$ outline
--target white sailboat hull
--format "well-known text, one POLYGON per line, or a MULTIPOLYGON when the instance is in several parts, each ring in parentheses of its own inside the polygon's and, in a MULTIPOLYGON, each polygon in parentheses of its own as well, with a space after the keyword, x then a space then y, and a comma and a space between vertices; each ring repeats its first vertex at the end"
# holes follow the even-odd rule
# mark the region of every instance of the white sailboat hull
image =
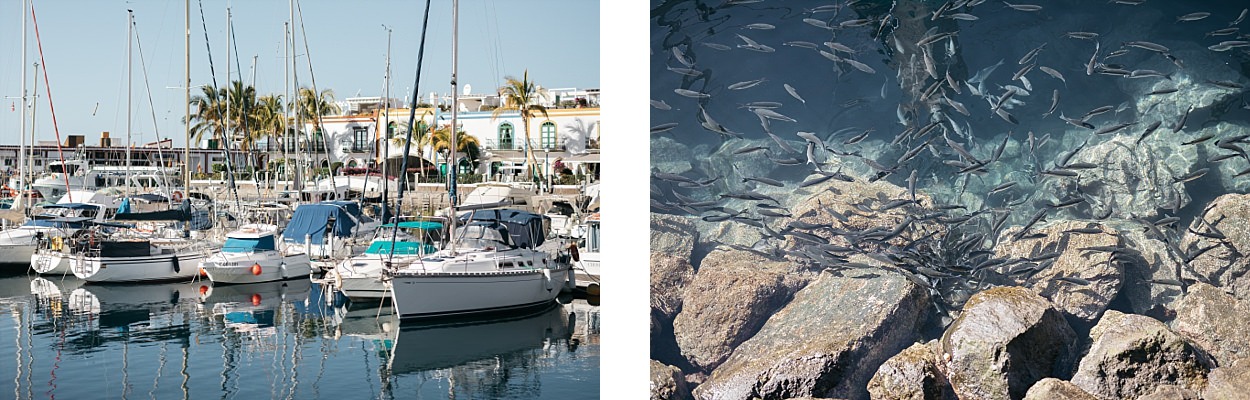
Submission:
POLYGON ((75 276, 88 282, 136 282, 189 280, 197 275, 199 263, 207 257, 199 252, 179 254, 166 254, 136 257, 75 257, 70 260, 70 269, 75 276))
MULTIPOLYGON (((390 296, 390 284, 382 279, 383 271, 387 256, 381 255, 361 255, 344 261, 333 269, 339 290, 352 301, 379 301, 390 296)), ((397 255, 392 258, 393 265, 402 268, 417 260, 417 256, 397 255)))
POLYGON ((233 284, 269 282, 310 276, 311 272, 311 264, 307 256, 302 254, 281 256, 274 252, 269 254, 263 253, 216 253, 198 265, 214 283, 228 283, 233 284), (254 265, 259 265, 259 271, 252 270, 254 265))
POLYGON ((30 262, 32 254, 33 254, 36 246, 33 244, 26 245, 22 244, 12 244, 10 245, 0 245, 0 264, 24 264, 30 262))
POLYGON ((45 250, 41 251, 37 251, 33 253, 29 260, 32 268, 37 273, 45 275, 58 275, 62 276, 71 274, 69 263, 70 256, 60 252, 45 250))
POLYGON ((514 271, 484 272, 424 272, 405 271, 397 273, 393 279, 391 295, 393 307, 400 318, 423 318, 463 316, 477 314, 515 311, 544 305, 554 300, 565 284, 568 274, 567 267, 556 269, 525 269, 514 271))

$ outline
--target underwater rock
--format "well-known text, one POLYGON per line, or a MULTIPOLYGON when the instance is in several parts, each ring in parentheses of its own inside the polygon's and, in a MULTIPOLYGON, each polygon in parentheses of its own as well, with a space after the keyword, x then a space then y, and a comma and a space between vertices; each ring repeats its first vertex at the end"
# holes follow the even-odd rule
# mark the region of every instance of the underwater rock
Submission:
MULTIPOLYGON (((1212 52, 1192 41, 1166 41, 1161 42, 1170 48, 1170 53, 1184 61, 1185 68, 1176 70, 1169 79, 1123 79, 1118 81, 1125 93, 1136 99, 1135 105, 1138 115, 1142 116, 1140 123, 1150 123, 1162 117, 1165 125, 1174 122, 1192 105, 1197 109, 1202 109, 1236 100, 1244 92, 1211 84, 1207 81, 1231 81, 1245 84, 1241 72, 1216 52, 1212 52), (1165 88, 1178 88, 1177 92, 1162 94, 1146 95, 1150 92, 1165 88)), ((1158 60, 1157 65, 1165 67, 1171 67, 1166 60, 1158 60)), ((1186 125, 1192 128, 1198 126, 1199 122, 1191 122, 1186 125)))
POLYGON ((1229 365, 1236 361, 1250 356, 1250 321, 1246 320, 1250 313, 1250 302, 1238 300, 1217 288, 1201 282, 1190 287, 1183 300, 1178 303, 1177 317, 1171 324, 1172 330, 1198 345, 1216 359, 1222 365, 1229 365))
POLYGON ((686 145, 667 137, 653 137, 650 141, 650 160, 652 168, 661 172, 676 174, 684 174, 692 169, 691 161, 693 158, 690 150, 686 145))
POLYGON ((1174 138, 1156 134, 1137 144, 1135 135, 1119 135, 1102 142, 1092 142, 1074 156, 1069 163, 1093 163, 1096 168, 1079 171, 1080 176, 1072 178, 1045 178, 1040 187, 1040 192, 1054 194, 1055 200, 1080 195, 1091 200, 1067 209, 1059 215, 1068 214, 1077 218, 1089 218, 1104 212, 1109 207, 1113 208, 1111 216, 1119 219, 1148 218, 1156 215, 1159 209, 1171 209, 1179 202, 1182 207, 1191 201, 1183 183, 1177 183, 1175 178, 1195 171, 1199 156, 1195 146, 1186 146, 1174 138))
POLYGON ((1024 396, 1024 400, 1097 400, 1094 396, 1086 392, 1072 383, 1054 378, 1044 378, 1033 385, 1024 396))
POLYGON ((1180 244, 1181 249, 1191 254, 1198 254, 1189 263, 1192 272, 1197 274, 1201 281, 1206 281, 1243 300, 1250 300, 1250 257, 1244 256, 1250 253, 1250 194, 1226 194, 1217 198, 1206 207, 1205 213, 1202 218, 1206 223, 1196 222, 1190 229, 1207 234, 1207 237, 1187 230, 1180 244), (1223 239, 1208 237, 1213 233, 1223 235, 1223 239), (1210 248, 1199 255, 1200 250, 1210 248))
POLYGON ((937 366, 936 356, 931 346, 936 344, 935 340, 929 344, 916 343, 886 361, 877 370, 868 384, 868 391, 872 399, 910 399, 919 400, 956 399, 948 381, 937 366))
POLYGON ((1227 364, 1212 370, 1208 376, 1208 383, 1202 394, 1204 399, 1232 399, 1245 398, 1247 394, 1247 388, 1250 388, 1250 360, 1241 360, 1234 363, 1227 364))
POLYGON ((1093 221, 1068 220, 1029 230, 1047 236, 1036 239, 1011 240, 1013 235, 1020 229, 1008 229, 1003 233, 995 250, 999 257, 1022 258, 1038 260, 1058 253, 1049 267, 1042 269, 1026 279, 1021 279, 1019 283, 1050 301, 1060 311, 1066 315, 1087 322, 1096 320, 1120 291, 1123 274, 1120 264, 1112 261, 1110 252, 1096 252, 1080 249, 1085 248, 1116 245, 1119 240, 1113 231, 1093 221), (1069 229, 1096 227, 1103 230, 1098 233, 1063 233, 1069 229), (1090 282, 1084 285, 1060 278, 1074 278, 1090 282))
POLYGON ((1034 383, 1045 377, 1062 376, 1069 370, 1075 357, 1075 333, 1059 311, 1053 308, 1049 302, 1028 289, 1017 287, 997 287, 978 293, 969 299, 960 315, 945 332, 940 343, 940 352, 945 362, 942 366, 956 394, 962 399, 990 399, 1021 398, 1034 383))
MULTIPOLYGON (((742 181, 747 177, 769 177, 775 169, 783 168, 769 159, 768 153, 761 151, 756 151, 744 154, 733 154, 739 150, 754 146, 776 146, 769 138, 760 139, 730 139, 711 149, 709 154, 705 155, 697 152, 687 159, 695 169, 708 178, 721 178, 710 186, 711 193, 725 193, 750 189, 756 187, 756 184, 742 181)), ((761 190, 778 189, 767 185, 758 185, 761 190)), ((792 141, 792 145, 802 148, 800 144, 792 141)))
POLYGON ((761 230, 757 227, 733 220, 710 222, 699 219, 695 219, 693 223, 700 234, 697 248, 707 253, 721 244, 751 247, 763 237, 761 230))
POLYGON ((1125 254, 1120 263, 1124 273, 1122 295, 1128 301, 1130 309, 1136 314, 1146 315, 1166 322, 1175 317, 1176 302, 1181 299, 1182 294, 1180 286, 1163 283, 1177 280, 1181 266, 1179 257, 1169 250, 1169 245, 1160 238, 1148 233, 1145 225, 1138 221, 1109 220, 1106 225, 1119 231, 1121 245, 1132 252, 1125 254))
POLYGON ((795 295, 794 300, 770 318, 757 334, 738 347, 730 358, 714 371, 709 379, 695 390, 696 399, 717 399, 784 398, 800 396, 868 398, 866 388, 873 373, 887 359, 916 340, 915 328, 923 323, 929 300, 926 291, 901 275, 886 272, 875 278, 841 276, 825 273, 795 295))
POLYGON ((693 248, 698 234, 689 218, 651 213, 651 244, 650 263, 651 267, 650 282, 650 305, 670 321, 681 308, 684 289, 693 278, 695 272, 690 264, 693 248))
POLYGON ((1206 378, 1210 368, 1210 362, 1200 350, 1156 320, 1145 316, 1121 313, 1114 310, 1108 310, 1091 331, 1092 344, 1070 381, 1100 399, 1113 399, 1134 398, 1153 393, 1158 386, 1174 384, 1190 390, 1201 390, 1206 384, 1206 378))
MULTIPOLYGON (((1221 189, 1219 193, 1245 192, 1250 190, 1250 179, 1236 175, 1246 170, 1246 163, 1238 161, 1238 156, 1224 161, 1207 163, 1210 170, 1210 177, 1214 177, 1218 182, 1221 189)), ((1228 154, 1235 154, 1236 152, 1230 149, 1215 146, 1216 140, 1242 135, 1250 134, 1250 127, 1239 124, 1244 122, 1237 122, 1219 121, 1212 126, 1204 128, 1193 136, 1210 134, 1215 136, 1201 148, 1203 157, 1208 158, 1228 154)), ((1203 193, 1218 193, 1212 186, 1204 186, 1203 193)), ((1237 147, 1246 147, 1242 144, 1236 144, 1237 147)))
POLYGON ((676 367, 667 365, 655 360, 650 360, 650 399, 655 400, 681 400, 690 399, 690 389, 686 386, 685 375, 676 367))
POLYGON ((749 252, 716 250, 703 259, 694 278, 686 288, 681 310, 673 320, 674 334, 682 355, 695 366, 705 371, 713 370, 729 357, 736 347, 753 336, 775 311, 786 305, 797 291, 807 284, 810 278, 803 274, 793 273, 794 267, 791 262, 770 260, 749 252))
MULTIPOLYGON (((836 229, 854 231, 863 231, 875 228, 893 228, 915 213, 914 208, 929 209, 933 206, 929 196, 917 192, 917 205, 907 205, 886 211, 874 211, 883 205, 895 200, 911 199, 906 189, 882 180, 870 183, 860 180, 849 182, 832 179, 825 183, 810 187, 812 194, 801 199, 792 209, 793 219, 805 223, 826 226, 836 229), (847 221, 842 221, 829 212, 831 210, 846 217, 847 221), (855 206, 859 204, 872 208, 874 212, 867 212, 855 206)), ((814 235, 829 239, 831 243, 838 245, 847 245, 845 237, 833 235, 825 229, 810 231, 814 235)), ((913 222, 912 228, 915 235, 919 236, 938 228, 934 222, 913 222)), ((787 243, 783 248, 792 249, 802 246, 807 246, 808 242, 787 236, 787 243)), ((891 243, 902 246, 907 243, 902 237, 894 239, 891 243)))

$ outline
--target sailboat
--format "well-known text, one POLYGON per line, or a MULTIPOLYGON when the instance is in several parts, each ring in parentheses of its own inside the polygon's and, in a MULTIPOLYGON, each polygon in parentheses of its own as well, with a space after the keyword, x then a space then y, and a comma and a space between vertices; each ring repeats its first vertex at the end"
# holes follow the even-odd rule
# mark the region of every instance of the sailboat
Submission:
MULTIPOLYGON (((468 316, 492 313, 509 313, 550 306, 561 291, 565 290, 570 280, 570 255, 553 256, 538 249, 545 239, 549 219, 545 216, 515 209, 475 210, 450 217, 451 237, 446 248, 393 272, 391 278, 391 297, 395 313, 402 319, 468 316)), ((458 98, 457 82, 458 42, 458 1, 453 0, 451 142, 450 148, 456 150, 458 98)), ((454 167, 449 176, 449 196, 452 210, 458 210, 454 167)), ((455 152, 450 155, 449 165, 457 166, 455 152)))
POLYGON ((440 218, 423 218, 386 224, 376 231, 376 236, 364 253, 344 260, 333 270, 336 284, 341 292, 353 301, 378 301, 389 296, 389 287, 384 275, 385 271, 412 264, 437 251, 436 243, 442 242, 445 234, 444 221, 440 218))

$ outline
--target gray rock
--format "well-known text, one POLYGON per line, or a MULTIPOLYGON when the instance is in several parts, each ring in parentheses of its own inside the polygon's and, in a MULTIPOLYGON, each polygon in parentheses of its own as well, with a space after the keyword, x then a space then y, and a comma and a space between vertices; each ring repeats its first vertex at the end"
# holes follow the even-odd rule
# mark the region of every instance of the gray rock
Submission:
MULTIPOLYGON (((906 189, 881 180, 871 183, 860 180, 849 182, 832 179, 824 183, 800 190, 806 190, 811 193, 800 200, 792 207, 792 213, 797 220, 807 223, 823 225, 842 230, 861 231, 879 227, 892 228, 903 221, 910 213, 907 207, 932 208, 932 201, 928 196, 918 192, 917 200, 920 204, 916 206, 905 206, 882 212, 865 212, 854 206, 858 204, 863 204, 874 210, 888 201, 909 198, 906 189), (832 215, 826 210, 831 210, 847 217, 847 221, 843 222, 832 215)), ((917 222, 912 225, 912 233, 918 237, 940 227, 934 222, 917 222)), ((820 230, 810 233, 829 239, 831 243, 844 246, 848 244, 843 237, 830 234, 827 230, 820 230)), ((806 246, 808 242, 787 236, 786 248, 806 246)), ((902 246, 907 243, 903 238, 896 238, 892 243, 902 246)))
POLYGON ((1178 279, 1181 270, 1180 259, 1168 249, 1168 244, 1155 235, 1148 233, 1141 222, 1114 220, 1106 224, 1118 230, 1122 245, 1139 253, 1139 256, 1129 256, 1121 264, 1124 274, 1122 294, 1127 301, 1133 313, 1145 315, 1165 321, 1175 318, 1175 303, 1181 299, 1182 292, 1179 286, 1159 282, 1178 279))
POLYGON ((656 360, 650 360, 650 399, 655 400, 679 400, 690 399, 690 391, 686 385, 685 375, 678 368, 666 365, 656 360))
POLYGON ((1176 385, 1189 390, 1200 390, 1205 386, 1210 364, 1203 353, 1180 336, 1169 330, 1163 323, 1148 317, 1108 310, 1091 331, 1092 344, 1088 352, 1082 360, 1071 382, 1100 399, 1134 398, 1153 393, 1160 385, 1176 385))
POLYGON ((683 356, 695 366, 710 372, 730 356, 734 348, 754 335, 773 313, 787 304, 795 293, 811 279, 805 275, 793 273, 793 266, 790 262, 768 260, 749 252, 719 250, 709 254, 702 262, 693 280, 687 287, 681 310, 673 320, 674 336, 683 356))
POLYGON ((942 356, 947 362, 942 366, 956 394, 962 399, 992 399, 1021 398, 1034 383, 1043 378, 1063 375, 1070 367, 1075 357, 1075 334, 1060 312, 1053 308, 1048 301, 1028 289, 1017 287, 998 287, 978 293, 969 299, 960 315, 945 332, 940 343, 942 356))
MULTIPOLYGON (((1245 193, 1250 187, 1250 181, 1235 175, 1245 170, 1245 163, 1223 161, 1209 164, 1211 177, 1215 177, 1223 188, 1225 193, 1245 193)), ((1246 134, 1250 134, 1250 127, 1234 122, 1220 121, 1214 125, 1204 128, 1197 132, 1196 135, 1214 134, 1216 139, 1246 134)), ((1210 145, 1199 149, 1204 152, 1203 156, 1208 158, 1217 155, 1234 153, 1233 151, 1210 145)), ((1238 102, 1241 100, 1233 99, 1238 102)))
POLYGON ((1247 397, 1247 390, 1250 386, 1250 360, 1242 360, 1235 363, 1222 366, 1211 371, 1208 377, 1208 383, 1203 393, 1203 398, 1211 400, 1218 399, 1237 399, 1247 397))
POLYGON ((714 371, 709 379, 695 390, 696 399, 715 399, 786 398, 797 396, 867 398, 866 385, 880 364, 916 340, 915 327, 923 323, 925 310, 929 305, 926 290, 896 273, 884 273, 875 278, 842 277, 823 272, 818 279, 796 294, 793 301, 775 314, 755 336, 738 347, 727 361, 714 371))
MULTIPOLYGON (((1132 215, 1143 217, 1155 216, 1158 209, 1170 208, 1179 201, 1182 206, 1189 203, 1191 199, 1183 184, 1175 182, 1174 178, 1196 170, 1196 163, 1201 159, 1195 146, 1186 146, 1172 137, 1163 135, 1156 132, 1140 144, 1135 144, 1137 137, 1133 135, 1119 135, 1102 142, 1093 141, 1073 157, 1070 162, 1084 162, 1096 164, 1097 168, 1080 171, 1080 178, 1048 179, 1041 185, 1043 193, 1053 193, 1059 197, 1080 193, 1099 200, 1078 205, 1063 211, 1078 217, 1087 217, 1103 211, 1114 200, 1113 218, 1130 219, 1132 215)), ((1064 147, 1070 150, 1076 146, 1064 147)))
POLYGON ((1190 287, 1184 299, 1179 302, 1177 317, 1171 324, 1172 330, 1188 339, 1205 350, 1223 365, 1229 365, 1236 361, 1250 356, 1250 321, 1246 320, 1250 313, 1250 302, 1238 300, 1217 288, 1207 284, 1199 283, 1190 287))
MULTIPOLYGON (((1250 253, 1250 194, 1226 194, 1217 198, 1207 206, 1203 219, 1213 224, 1214 228, 1224 235, 1225 239, 1219 240, 1201 236, 1188 231, 1183 237, 1180 245, 1181 249, 1191 253, 1215 245, 1219 245, 1195 257, 1188 265, 1201 281, 1206 281, 1231 293, 1238 298, 1244 300, 1250 299, 1250 257, 1244 256, 1250 253)), ((1201 232, 1212 232, 1211 225, 1196 223, 1192 228, 1201 232)))
MULTIPOLYGON (((715 222, 709 222, 698 219, 693 222, 701 234, 699 238, 698 248, 706 252, 722 244, 752 247, 764 237, 761 228, 730 220, 715 222)), ((726 206, 738 210, 744 206, 726 206)))
POLYGON ((1007 229, 1001 236, 995 251, 999 257, 1022 258, 1035 258, 1043 254, 1058 252, 1058 256, 1050 267, 1040 270, 1029 279, 1018 282, 1048 300, 1065 315, 1087 322, 1096 320, 1120 291, 1124 273, 1119 263, 1111 261, 1111 253, 1082 251, 1081 248, 1116 245, 1119 240, 1114 230, 1107 229, 1096 222, 1073 220, 1064 221, 1040 228, 1032 228, 1030 232, 1048 235, 1038 239, 1017 240, 1010 239, 1019 229, 1007 229), (1103 232, 1094 234, 1063 233, 1066 229, 1099 227, 1103 232), (1089 281, 1088 286, 1058 279, 1063 277, 1077 278, 1089 281))
POLYGON ((698 234, 689 218, 652 213, 651 217, 650 290, 650 304, 669 321, 680 311, 685 288, 694 277, 694 270, 690 263, 694 245, 698 234))
POLYGON ((916 343, 883 363, 868 384, 868 391, 872 399, 956 399, 946 378, 938 368, 935 354, 930 345, 916 343))
POLYGON ((684 174, 692 169, 691 161, 693 158, 690 150, 687 146, 672 139, 672 138, 660 136, 661 137, 652 137, 650 141, 650 158, 652 167, 661 172, 677 174, 684 174))
POLYGON ((1160 385, 1150 394, 1136 398, 1138 400, 1197 400, 1201 399, 1197 392, 1175 385, 1160 385))
POLYGON ((1024 400, 1097 400, 1096 398, 1075 385, 1067 381, 1060 380, 1056 378, 1044 378, 1033 385, 1025 395, 1024 400))

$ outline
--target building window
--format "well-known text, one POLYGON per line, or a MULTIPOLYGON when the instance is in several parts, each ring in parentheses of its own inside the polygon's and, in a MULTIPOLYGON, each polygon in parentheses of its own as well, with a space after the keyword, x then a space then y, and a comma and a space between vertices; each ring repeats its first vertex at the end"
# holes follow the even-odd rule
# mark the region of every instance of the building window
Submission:
POLYGON ((367 127, 353 127, 353 133, 352 152, 363 152, 368 151, 370 140, 367 127))
POLYGON ((311 146, 314 151, 322 152, 326 151, 325 143, 323 139, 323 135, 322 131, 319 127, 315 132, 312 138, 313 142, 311 146))
POLYGON ((541 147, 544 149, 552 149, 557 147, 556 132, 556 127, 554 123, 550 122, 545 122, 540 126, 541 138, 541 147))
POLYGON ((511 150, 513 147, 513 126, 509 123, 506 122, 500 125, 498 135, 498 146, 499 150, 511 150))

